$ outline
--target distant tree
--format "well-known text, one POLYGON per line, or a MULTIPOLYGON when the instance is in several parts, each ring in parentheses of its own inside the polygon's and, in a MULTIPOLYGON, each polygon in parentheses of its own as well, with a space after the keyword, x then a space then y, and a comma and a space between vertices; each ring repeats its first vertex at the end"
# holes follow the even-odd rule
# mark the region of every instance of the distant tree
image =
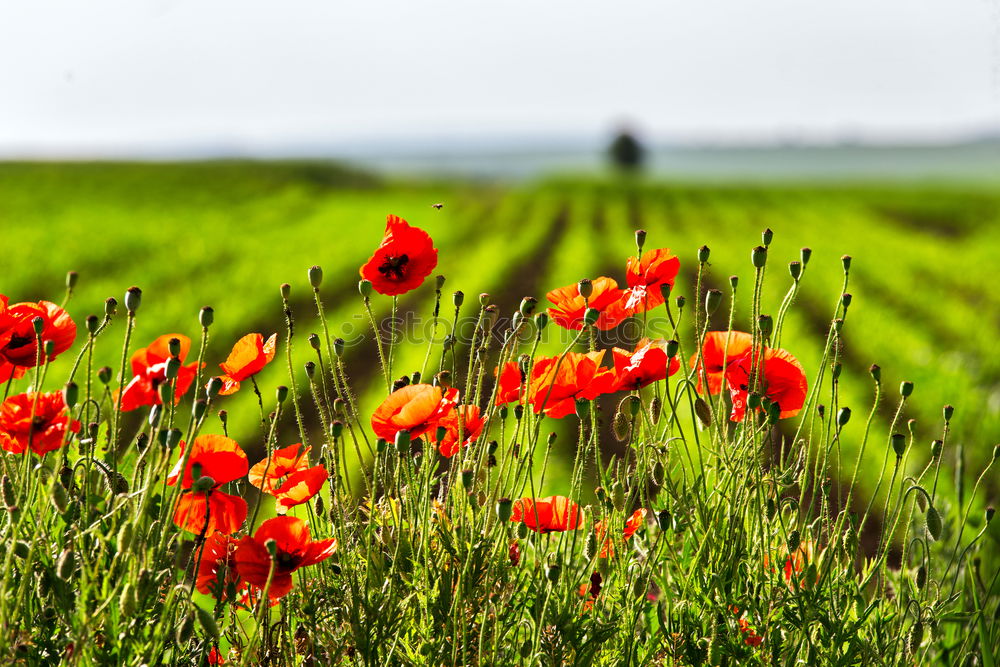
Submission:
POLYGON ((609 157, 613 165, 624 170, 634 170, 641 167, 645 156, 643 147, 635 137, 627 130, 623 130, 615 136, 608 149, 609 157))

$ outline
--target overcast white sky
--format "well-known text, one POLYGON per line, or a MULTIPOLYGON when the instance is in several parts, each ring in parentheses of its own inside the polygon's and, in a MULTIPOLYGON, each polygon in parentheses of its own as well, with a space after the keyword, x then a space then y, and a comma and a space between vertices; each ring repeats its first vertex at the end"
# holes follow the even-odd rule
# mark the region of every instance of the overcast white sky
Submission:
POLYGON ((500 137, 568 138, 602 136, 620 120, 630 120, 648 136, 668 140, 841 136, 946 138, 1000 128, 1000 0, 507 0, 503 2, 391 0, 326 1, 6 0, 0 8, 0 154, 125 154, 176 147, 225 146, 264 152, 313 143, 334 145, 500 137))

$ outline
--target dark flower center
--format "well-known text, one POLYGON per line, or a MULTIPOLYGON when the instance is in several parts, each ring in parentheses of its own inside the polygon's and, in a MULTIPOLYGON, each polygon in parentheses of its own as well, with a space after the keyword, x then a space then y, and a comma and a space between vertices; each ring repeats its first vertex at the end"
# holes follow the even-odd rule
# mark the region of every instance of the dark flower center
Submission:
POLYGON ((40 416, 35 416, 32 420, 31 426, 33 430, 37 431, 41 431, 45 429, 47 425, 47 421, 44 417, 40 416))
POLYGON ((384 262, 378 267, 378 271, 387 278, 392 277, 397 280, 403 280, 404 268, 410 259, 405 253, 399 256, 387 256, 384 262))
POLYGON ((25 336, 15 334, 11 337, 10 341, 7 345, 8 349, 14 349, 22 347, 31 343, 33 339, 25 336))
POLYGON ((276 570, 281 571, 290 572, 297 568, 301 558, 297 555, 282 551, 278 551, 275 557, 276 565, 276 570))

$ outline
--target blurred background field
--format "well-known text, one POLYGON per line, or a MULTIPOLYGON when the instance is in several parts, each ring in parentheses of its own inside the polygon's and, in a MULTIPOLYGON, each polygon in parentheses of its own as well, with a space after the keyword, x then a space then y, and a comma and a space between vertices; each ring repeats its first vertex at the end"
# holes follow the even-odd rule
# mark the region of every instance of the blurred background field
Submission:
MULTIPOLYGON (((463 314, 477 315, 476 295, 486 291, 508 316, 523 296, 536 295, 583 278, 606 274, 624 282, 625 259, 634 252, 634 229, 648 230, 647 247, 671 247, 683 264, 675 293, 693 298, 697 248, 705 243, 712 251, 705 287, 718 287, 729 295, 729 275, 739 275, 737 328, 745 328, 753 276, 748 255, 765 227, 773 230, 763 311, 774 313, 790 283, 787 265, 805 245, 814 251, 781 343, 804 363, 812 382, 842 282, 841 255, 853 256, 840 402, 855 412, 843 438, 848 461, 856 449, 873 396, 868 366, 881 365, 887 396, 876 421, 866 475, 875 479, 901 379, 912 380, 917 387, 904 417, 915 419, 914 467, 928 460, 930 440, 941 437, 941 406, 954 404, 951 457, 964 456, 967 476, 981 469, 1000 437, 1000 287, 995 279, 1000 257, 1000 189, 986 182, 802 183, 774 181, 741 185, 595 173, 490 185, 454 179, 406 180, 379 176, 325 162, 220 161, 196 163, 0 163, 0 216, 7 255, 0 291, 15 300, 61 299, 66 270, 79 271, 80 284, 68 307, 77 323, 134 284, 144 289, 133 349, 164 333, 181 332, 196 340, 198 308, 212 304, 216 312, 207 361, 214 370, 237 338, 247 332, 280 333, 279 356, 260 378, 266 396, 288 379, 279 284, 290 282, 296 322, 294 365, 303 384, 302 364, 315 357, 305 338, 319 328, 305 269, 316 263, 324 268, 323 298, 333 333, 347 338, 349 369, 369 411, 379 399, 381 376, 356 287, 358 269, 381 238, 386 213, 395 213, 430 231, 440 252, 437 272, 447 277, 442 315, 452 318, 451 293, 459 289, 468 294, 463 314)), ((224 401, 231 416, 230 432, 250 449, 261 439, 255 399, 249 390, 224 401)), ((562 483, 559 460, 571 460, 575 418, 545 425, 560 433, 545 491, 557 492, 562 483)), ((401 313, 428 320, 434 297, 433 280, 401 300, 401 313)), ((123 329, 121 317, 99 345, 96 364, 117 367, 123 329)), ((419 369, 426 347, 412 343, 398 353, 394 374, 419 369)), ((293 416, 287 414, 281 445, 296 441, 293 416)), ((389 315, 389 299, 373 300, 379 316, 389 315)), ((554 354, 561 342, 550 339, 541 351, 554 354)), ((70 361, 65 356, 50 377, 58 378, 70 361)), ((722 308, 712 321, 716 329, 726 326, 722 308)))

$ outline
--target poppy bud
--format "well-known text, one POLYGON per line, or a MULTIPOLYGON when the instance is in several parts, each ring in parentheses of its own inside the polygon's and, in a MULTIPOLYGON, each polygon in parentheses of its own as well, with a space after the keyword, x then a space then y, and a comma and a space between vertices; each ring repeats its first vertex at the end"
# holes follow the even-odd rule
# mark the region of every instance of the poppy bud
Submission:
POLYGON ((499 521, 503 523, 508 522, 512 514, 512 499, 504 497, 498 500, 496 506, 496 514, 499 521))
POLYGON ((206 634, 211 638, 217 639, 219 636, 219 630, 216 622, 211 612, 208 611, 195 604, 193 606, 200 625, 206 634))
POLYGON ((844 322, 843 318, 838 318, 833 320, 833 328, 836 333, 840 333, 842 329, 844 322))
POLYGON ((217 377, 211 377, 206 386, 206 393, 209 399, 214 399, 220 392, 223 386, 223 382, 221 378, 217 377))
POLYGON ((56 483, 52 487, 51 498, 53 505, 60 514, 65 513, 68 507, 69 499, 65 487, 61 484, 56 483))
POLYGON ((463 469, 460 474, 461 481, 463 488, 467 492, 471 492, 472 487, 475 480, 475 475, 473 470, 469 469, 463 469))
POLYGON ((607 491, 602 486, 598 486, 600 487, 595 488, 595 496, 599 502, 604 503, 608 502, 608 498, 607 491))
POLYGON ((643 247, 646 239, 647 233, 645 229, 639 229, 635 231, 635 240, 638 251, 641 253, 643 247))
POLYGON ((539 333, 540 334, 546 327, 549 321, 549 317, 546 312, 541 312, 534 317, 535 325, 539 333))
POLYGON ((841 299, 841 300, 845 310, 851 305, 853 298, 852 294, 848 293, 843 293, 841 299))
POLYGON ((837 361, 832 364, 831 369, 831 375, 833 380, 838 381, 842 371, 842 366, 841 362, 837 361))
POLYGON ((906 439, 903 434, 895 433, 890 437, 892 448, 898 458, 902 457, 906 448, 906 439))
POLYGON ((660 530, 665 532, 665 531, 669 530, 672 524, 672 517, 670 511, 666 509, 656 512, 656 518, 657 524, 660 530))
POLYGON ((67 272, 66 279, 66 289, 72 291, 77 284, 79 276, 78 272, 72 270, 67 272))
POLYGON ((341 415, 345 414, 345 401, 339 397, 334 399, 332 403, 332 410, 335 415, 341 415))
POLYGON ((453 293, 453 304, 456 309, 461 307, 464 302, 464 293, 461 291, 457 291, 453 293))
POLYGON ((578 282, 578 293, 585 299, 589 299, 592 294, 593 290, 592 280, 584 278, 578 282))
POLYGON ((556 442, 557 438, 557 434, 554 432, 550 432, 547 437, 547 445, 550 447, 556 442))
POLYGON ((7 508, 12 508, 17 506, 17 498, 12 481, 10 479, 6 474, 0 480, 0 494, 2 494, 2 500, 7 508))
POLYGON ((986 524, 990 523, 995 513, 995 508, 992 506, 988 506, 985 511, 985 520, 986 524))
POLYGON ((625 485, 620 481, 615 481, 612 485, 612 500, 616 509, 621 510, 624 508, 625 496, 625 485))
POLYGON ((214 309, 210 306, 204 306, 199 312, 199 322, 202 328, 205 329, 209 328, 214 322, 214 309))
POLYGON ((70 548, 61 553, 57 561, 56 572, 58 577, 64 581, 70 581, 75 570, 76 564, 75 554, 70 548))
POLYGON ((705 304, 706 314, 710 316, 716 311, 721 303, 722 297, 722 291, 715 289, 709 289, 706 294, 705 299, 705 304))
POLYGON ((46 340, 42 342, 45 356, 50 358, 54 351, 54 341, 50 340, 46 340))
POLYGON ((364 279, 359 281, 358 286, 359 292, 361 296, 365 299, 369 298, 372 292, 373 287, 371 281, 364 279))
POLYGON ((538 301, 537 298, 530 296, 526 296, 521 301, 519 309, 521 314, 527 317, 533 314, 537 306, 538 301))
POLYGON ((583 555, 586 560, 591 560, 598 554, 597 543, 597 537, 595 532, 590 532, 587 536, 584 546, 583 555))
POLYGON ((697 257, 699 263, 704 263, 708 261, 710 254, 710 248, 706 245, 702 245, 698 250, 697 257))
POLYGON ((585 419, 590 413, 590 401, 586 399, 578 398, 575 401, 575 413, 580 420, 585 419))
POLYGON ((98 317, 94 315, 90 315, 86 318, 85 322, 88 333, 92 336, 96 333, 99 328, 100 323, 98 317))
POLYGON ((767 249, 762 246, 753 247, 751 254, 751 258, 753 266, 759 269, 765 266, 767 258, 767 249))
POLYGON ((195 421, 197 422, 202 420, 207 411, 208 404, 205 399, 197 399, 192 406, 192 415, 195 421))
POLYGON ((800 278, 801 274, 802 266, 801 262, 797 261, 791 261, 789 264, 789 271, 792 278, 797 282, 800 278))
MULTIPOLYGON (((190 640, 194 631, 194 620, 191 614, 186 614, 178 624, 175 630, 175 639, 178 645, 186 645, 190 640)), ((272 542, 275 540, 269 540, 272 542)))
POLYGON ((545 571, 545 575, 548 581, 554 584, 557 583, 561 572, 561 566, 557 564, 547 564, 545 571))
MULTIPOLYGON (((491 330, 498 316, 498 310, 496 305, 489 305, 484 308, 483 319, 483 329, 487 331, 491 330)), ((515 317, 519 317, 521 313, 515 313, 515 317)))
POLYGON ((761 404, 761 399, 760 395, 755 392, 749 392, 747 399, 747 405, 750 410, 756 410, 761 404))
POLYGON ((36 316, 31 319, 34 332, 36 335, 40 335, 44 332, 45 320, 40 316, 36 316))
POLYGON ((911 396, 913 389, 914 384, 910 381, 903 381, 900 386, 900 392, 901 396, 905 398, 911 396))
POLYGON ((105 301, 105 313, 106 317, 110 317, 116 314, 117 310, 117 300, 112 297, 108 297, 105 301))
POLYGON ((925 518, 927 533, 936 541, 940 539, 942 530, 942 522, 940 516, 934 505, 928 506, 925 518))
POLYGON ((65 402, 68 408, 71 409, 76 405, 79 395, 79 388, 75 382, 70 381, 64 386, 63 394, 65 402))
POLYGON ((387 441, 383 438, 378 438, 376 441, 376 451, 380 454, 384 452, 387 446, 387 441))
POLYGON ((953 416, 954 410, 954 406, 949 404, 944 406, 943 410, 943 414, 945 422, 950 422, 953 416))
POLYGON ((869 370, 872 377, 876 384, 881 384, 881 368, 876 364, 872 364, 869 370))
POLYGON ((193 482, 191 487, 192 491, 199 493, 206 492, 215 487, 215 480, 209 476, 202 476, 193 482))
MULTIPOLYGON (((167 430, 166 443, 169 449, 174 449, 179 445, 182 434, 179 429, 172 429, 168 431, 167 430)), ((225 411, 220 411, 220 418, 222 418, 225 411)))
POLYGON ((290 296, 290 292, 291 286, 287 283, 282 283, 279 287, 279 291, 283 302, 287 302, 290 296))
POLYGON ((162 414, 162 404, 154 404, 151 408, 148 417, 148 422, 151 427, 156 428, 159 424, 162 414))
POLYGON ((586 325, 591 326, 595 324, 600 315, 600 311, 593 308, 587 308, 584 315, 584 321, 586 325))
POLYGON ((131 286, 126 292, 124 298, 125 307, 130 314, 134 313, 140 306, 142 291, 138 286, 131 286))
POLYGON ((803 266, 807 265, 811 256, 811 249, 807 247, 803 247, 800 251, 800 256, 801 262, 803 266))
POLYGON ((842 427, 846 425, 849 421, 851 416, 851 411, 849 407, 845 407, 840 409, 838 413, 837 422, 838 426, 842 427))
MULTIPOLYGON (((172 403, 174 394, 173 387, 173 383, 165 382, 160 384, 157 388, 158 395, 162 404, 167 405, 172 403)), ((170 365, 168 362, 167 366, 168 370, 170 365)))
POLYGON ((762 335, 766 338, 772 334, 773 330, 773 318, 769 315, 763 314, 758 317, 758 327, 762 335))
POLYGON ((669 299, 671 295, 672 291, 672 283, 661 283, 660 288, 661 294, 665 301, 669 299))
POLYGON ((679 341, 675 339, 671 339, 666 342, 665 349, 667 356, 672 359, 677 355, 679 348, 679 341))
POLYGON ((852 257, 849 255, 844 255, 841 257, 843 268, 845 273, 849 271, 851 264, 852 257))
POLYGON ((309 268, 307 273, 309 282, 314 289, 318 289, 322 283, 323 277, 323 271, 319 265, 314 265, 309 268))
POLYGON ((395 446, 398 453, 403 454, 409 451, 411 443, 410 431, 403 429, 396 433, 395 438, 395 446))
POLYGON ((276 389, 276 399, 279 404, 284 402, 287 397, 288 393, 288 387, 283 385, 279 385, 276 389))
POLYGON ((524 523, 522 522, 517 524, 516 529, 516 534, 518 538, 522 540, 527 538, 529 533, 529 527, 524 523))
POLYGON ((337 337, 333 342, 333 347, 334 355, 339 358, 342 358, 344 354, 345 344, 345 339, 337 337))
POLYGON ((614 414, 612 425, 612 431, 615 438, 620 442, 628 441, 631 430, 631 423, 627 415, 620 411, 619 411, 614 414))
POLYGON ((943 443, 941 440, 934 440, 931 444, 931 449, 932 459, 937 459, 941 454, 943 443))

